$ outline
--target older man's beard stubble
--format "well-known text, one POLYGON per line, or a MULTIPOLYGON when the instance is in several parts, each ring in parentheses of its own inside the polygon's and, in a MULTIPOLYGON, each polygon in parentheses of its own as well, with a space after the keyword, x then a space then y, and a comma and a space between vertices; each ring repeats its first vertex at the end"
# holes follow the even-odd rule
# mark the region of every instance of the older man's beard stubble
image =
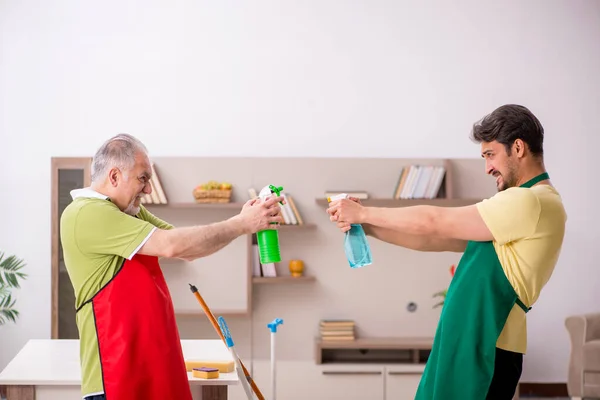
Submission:
POLYGON ((140 210, 140 205, 136 206, 135 203, 137 200, 141 200, 141 198, 142 194, 137 195, 139 196, 134 197, 130 204, 127 207, 124 211, 127 214, 134 216, 138 214, 140 210))

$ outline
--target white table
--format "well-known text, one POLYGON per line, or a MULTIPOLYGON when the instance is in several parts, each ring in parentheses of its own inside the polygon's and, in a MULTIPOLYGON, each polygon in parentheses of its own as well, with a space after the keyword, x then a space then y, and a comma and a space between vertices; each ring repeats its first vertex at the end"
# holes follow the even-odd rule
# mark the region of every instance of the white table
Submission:
MULTIPOLYGON (((79 340, 53 340, 30 340, 0 374, 0 386, 6 386, 9 400, 81 400, 81 380, 79 360, 79 340)), ((240 383, 236 372, 226 373, 220 373, 219 378, 211 379, 194 378, 189 371, 188 376, 194 400, 227 400, 228 385, 236 385, 240 383)), ((184 359, 198 359, 219 361, 232 360, 231 355, 224 343, 220 340, 181 340, 184 359)))

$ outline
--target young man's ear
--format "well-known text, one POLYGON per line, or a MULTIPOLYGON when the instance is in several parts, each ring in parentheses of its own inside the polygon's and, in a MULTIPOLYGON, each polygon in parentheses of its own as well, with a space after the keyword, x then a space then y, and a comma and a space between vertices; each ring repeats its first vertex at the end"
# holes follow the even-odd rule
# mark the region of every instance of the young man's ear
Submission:
POLYGON ((525 150, 525 143, 520 139, 516 139, 513 144, 512 148, 515 153, 519 158, 524 156, 525 150))

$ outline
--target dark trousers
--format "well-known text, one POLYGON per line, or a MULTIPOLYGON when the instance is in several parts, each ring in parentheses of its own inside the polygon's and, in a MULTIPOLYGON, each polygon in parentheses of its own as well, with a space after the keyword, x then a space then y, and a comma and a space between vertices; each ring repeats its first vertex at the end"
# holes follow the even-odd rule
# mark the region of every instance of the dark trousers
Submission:
POLYGON ((523 358, 523 354, 507 351, 502 349, 496 348, 496 353, 494 374, 487 395, 486 400, 511 400, 515 394, 522 371, 523 358))
POLYGON ((90 396, 85 398, 85 400, 106 400, 105 395, 103 394, 101 395, 96 395, 90 396))

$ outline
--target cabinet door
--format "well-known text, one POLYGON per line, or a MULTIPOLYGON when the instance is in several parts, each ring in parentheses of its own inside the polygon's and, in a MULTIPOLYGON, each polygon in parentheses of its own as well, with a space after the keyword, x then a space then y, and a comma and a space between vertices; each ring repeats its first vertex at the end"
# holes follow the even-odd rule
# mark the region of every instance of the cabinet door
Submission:
MULTIPOLYGON (((290 400, 384 400, 384 368, 379 366, 345 365, 338 366, 322 365, 317 365, 312 361, 277 361, 275 370, 276 392, 276 398, 290 400)), ((254 360, 253 365, 253 377, 266 399, 272 399, 271 367, 269 360, 254 360)), ((229 395, 231 400, 246 400, 241 387, 234 386, 229 389, 229 395)))
POLYGON ((60 241, 60 218, 64 210, 72 200, 70 190, 89 186, 91 181, 90 169, 91 165, 91 158, 52 158, 51 163, 51 242, 52 246, 51 257, 51 333, 52 339, 78 339, 78 333, 75 320, 75 300, 72 286, 64 264, 62 248, 60 241))
POLYGON ((318 382, 318 392, 314 398, 325 399, 368 400, 384 400, 384 368, 380 366, 358 365, 339 366, 321 366, 316 369, 320 370, 321 376, 318 382))
POLYGON ((423 366, 417 366, 407 365, 405 366, 390 366, 386 368, 385 397, 386 400, 414 400, 423 371, 423 366))

